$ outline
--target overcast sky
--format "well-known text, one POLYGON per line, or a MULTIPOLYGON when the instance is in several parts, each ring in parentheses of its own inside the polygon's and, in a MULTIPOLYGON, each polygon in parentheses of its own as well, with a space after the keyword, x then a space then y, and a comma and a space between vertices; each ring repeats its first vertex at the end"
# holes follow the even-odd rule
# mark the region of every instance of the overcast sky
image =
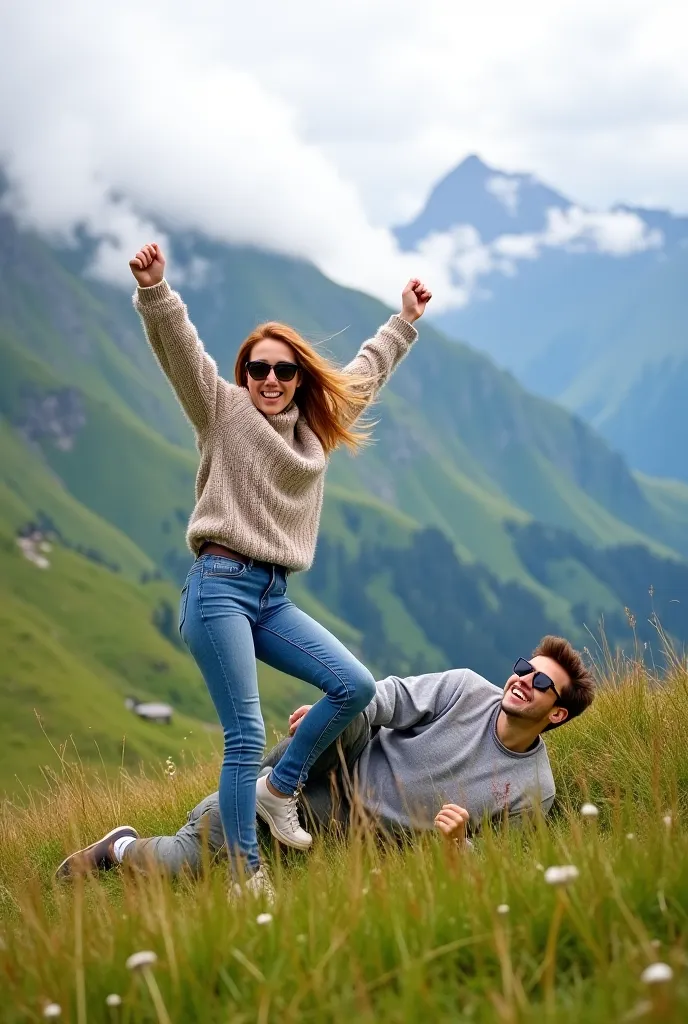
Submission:
POLYGON ((253 242, 309 257, 338 280, 390 297, 407 271, 429 276, 447 303, 458 293, 440 261, 447 254, 437 240, 412 258, 398 252, 387 227, 415 215, 434 182, 471 152, 504 170, 530 170, 581 204, 601 209, 616 201, 666 206, 688 213, 688 17, 677 0, 524 0, 520 2, 440 0, 268 0, 239 3, 223 0, 122 0, 106 6, 89 0, 35 0, 30 5, 8 4, 0 17, 0 155, 11 177, 13 205, 33 227, 65 234, 80 222, 110 238, 100 252, 100 272, 112 277, 127 273, 124 256, 155 229, 156 216, 199 228, 229 241, 253 242))

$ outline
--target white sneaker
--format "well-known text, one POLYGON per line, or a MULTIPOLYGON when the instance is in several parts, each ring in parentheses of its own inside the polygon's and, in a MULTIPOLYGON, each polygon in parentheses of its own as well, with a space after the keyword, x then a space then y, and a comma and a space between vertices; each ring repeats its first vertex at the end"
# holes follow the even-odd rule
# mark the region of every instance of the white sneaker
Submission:
POLYGON ((267 784, 267 774, 258 778, 257 783, 257 813, 268 825, 273 836, 286 846, 302 850, 308 849, 312 844, 312 836, 301 827, 298 817, 297 802, 295 797, 280 798, 274 795, 269 791, 267 784))
POLYGON ((268 904, 274 904, 276 896, 275 890, 267 870, 261 866, 254 874, 249 877, 241 884, 237 882, 232 883, 230 890, 230 898, 233 900, 240 899, 246 896, 257 898, 263 897, 268 904))

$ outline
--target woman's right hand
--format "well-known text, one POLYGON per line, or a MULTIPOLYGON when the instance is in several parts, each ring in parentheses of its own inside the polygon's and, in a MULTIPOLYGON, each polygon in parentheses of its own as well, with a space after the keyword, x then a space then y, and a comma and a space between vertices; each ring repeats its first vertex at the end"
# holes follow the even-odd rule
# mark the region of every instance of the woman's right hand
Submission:
POLYGON ((129 262, 130 268, 137 282, 140 287, 150 287, 158 284, 164 279, 165 259, 161 249, 155 242, 143 246, 129 262))

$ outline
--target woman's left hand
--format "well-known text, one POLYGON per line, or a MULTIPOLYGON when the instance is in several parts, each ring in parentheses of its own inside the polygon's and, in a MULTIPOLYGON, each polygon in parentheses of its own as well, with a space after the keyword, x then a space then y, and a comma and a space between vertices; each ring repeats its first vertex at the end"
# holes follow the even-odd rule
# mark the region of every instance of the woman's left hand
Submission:
POLYGON ((402 309, 399 316, 411 324, 422 316, 428 303, 432 297, 431 291, 418 279, 411 279, 406 286, 402 294, 402 309))

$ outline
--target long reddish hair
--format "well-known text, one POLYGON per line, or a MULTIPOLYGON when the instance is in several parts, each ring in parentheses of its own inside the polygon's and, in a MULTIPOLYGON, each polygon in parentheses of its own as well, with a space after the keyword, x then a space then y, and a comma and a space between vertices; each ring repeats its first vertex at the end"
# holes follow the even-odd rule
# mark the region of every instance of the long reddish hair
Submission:
POLYGON ((295 353, 301 376, 301 381, 296 396, 299 409, 320 441, 327 455, 343 444, 356 451, 370 439, 371 426, 351 426, 370 401, 373 382, 371 377, 346 373, 323 357, 293 327, 277 322, 266 322, 256 327, 242 344, 236 358, 234 374, 237 385, 247 387, 246 362, 250 359, 253 346, 261 340, 272 338, 289 345, 295 353))

